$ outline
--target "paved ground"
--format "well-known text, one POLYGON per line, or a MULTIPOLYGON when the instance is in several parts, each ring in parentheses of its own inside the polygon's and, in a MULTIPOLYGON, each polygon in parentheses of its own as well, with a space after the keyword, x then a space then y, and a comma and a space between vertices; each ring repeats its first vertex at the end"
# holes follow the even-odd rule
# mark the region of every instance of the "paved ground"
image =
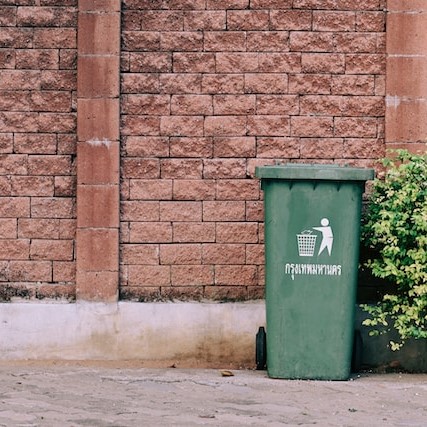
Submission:
POLYGON ((228 426, 280 426, 284 425, 313 426, 400 426, 404 427, 427 426, 427 375, 387 374, 362 374, 344 382, 293 381, 268 379, 264 371, 254 371, 232 370, 234 376, 222 377, 220 370, 180 369, 151 369, 116 365, 46 364, 30 364, 2 363, 0 367, 0 426, 58 426, 62 427, 81 426, 228 426))

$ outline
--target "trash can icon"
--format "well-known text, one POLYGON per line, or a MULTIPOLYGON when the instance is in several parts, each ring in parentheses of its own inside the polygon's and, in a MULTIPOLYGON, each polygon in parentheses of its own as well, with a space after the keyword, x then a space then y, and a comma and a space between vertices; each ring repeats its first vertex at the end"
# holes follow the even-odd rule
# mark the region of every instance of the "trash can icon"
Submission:
POLYGON ((257 167, 255 175, 261 179, 261 186, 264 192, 265 234, 265 257, 266 351, 268 376, 275 378, 343 380, 349 378, 353 344, 359 250, 359 231, 361 215, 362 197, 366 181, 374 178, 374 170, 368 169, 319 164, 289 164, 257 167))
POLYGON ((304 257, 312 257, 314 254, 317 236, 316 234, 312 234, 312 230, 304 230, 301 234, 297 234, 297 239, 299 256, 304 257))

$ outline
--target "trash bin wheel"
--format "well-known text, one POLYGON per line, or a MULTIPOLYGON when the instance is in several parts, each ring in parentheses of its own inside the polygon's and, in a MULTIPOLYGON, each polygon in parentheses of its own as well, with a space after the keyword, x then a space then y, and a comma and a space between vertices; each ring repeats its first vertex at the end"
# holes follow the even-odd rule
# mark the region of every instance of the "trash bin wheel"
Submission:
POLYGON ((256 335, 256 369, 258 370, 262 370, 266 369, 266 363, 267 359, 266 355, 267 351, 266 344, 266 334, 265 329, 264 327, 260 327, 257 334, 256 335))
POLYGON ((353 350, 352 355, 352 359, 351 364, 352 372, 360 372, 362 367, 363 349, 363 342, 362 338, 361 333, 359 330, 355 330, 354 333, 353 350))

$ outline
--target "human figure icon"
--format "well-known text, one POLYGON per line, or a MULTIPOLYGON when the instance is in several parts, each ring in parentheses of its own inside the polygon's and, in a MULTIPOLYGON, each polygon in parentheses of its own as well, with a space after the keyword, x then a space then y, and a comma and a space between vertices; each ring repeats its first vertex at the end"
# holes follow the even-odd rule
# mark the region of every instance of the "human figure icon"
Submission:
POLYGON ((333 242, 333 234, 332 229, 329 225, 329 221, 326 217, 321 220, 321 227, 313 227, 314 230, 319 230, 322 234, 322 239, 318 254, 319 255, 323 252, 325 248, 328 250, 329 257, 331 254, 333 242))

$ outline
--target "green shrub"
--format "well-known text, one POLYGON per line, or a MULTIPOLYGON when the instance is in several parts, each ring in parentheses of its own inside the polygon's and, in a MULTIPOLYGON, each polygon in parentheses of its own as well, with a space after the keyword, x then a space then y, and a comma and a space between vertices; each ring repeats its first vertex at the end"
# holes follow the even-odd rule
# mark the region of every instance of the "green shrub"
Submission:
POLYGON ((398 149, 396 157, 382 160, 386 169, 384 179, 375 179, 372 193, 362 229, 362 243, 380 254, 376 258, 368 260, 366 265, 375 277, 382 278, 396 285, 396 291, 392 294, 386 294, 377 305, 364 305, 363 309, 371 316, 362 323, 371 328, 370 335, 377 335, 393 328, 399 333, 400 342, 389 342, 392 350, 399 350, 408 338, 427 338, 427 174, 427 154, 417 155, 398 149))

